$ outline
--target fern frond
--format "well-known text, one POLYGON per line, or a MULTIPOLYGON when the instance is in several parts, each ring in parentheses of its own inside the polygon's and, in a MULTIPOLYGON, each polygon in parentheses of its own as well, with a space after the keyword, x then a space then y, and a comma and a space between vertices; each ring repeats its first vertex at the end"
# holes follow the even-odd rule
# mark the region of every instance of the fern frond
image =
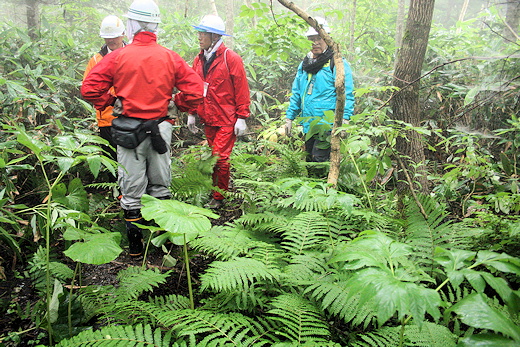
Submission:
POLYGON ((352 342, 352 347, 380 347, 417 346, 440 347, 452 347, 456 346, 456 338, 447 327, 428 322, 424 322, 420 327, 416 325, 408 325, 404 327, 403 340, 401 344, 400 336, 402 331, 403 326, 393 327, 384 327, 369 333, 358 335, 357 337, 359 341, 352 342))
POLYGON ((376 312, 372 309, 370 304, 366 303, 360 303, 360 295, 349 296, 346 280, 339 279, 332 276, 324 277, 319 283, 312 284, 306 291, 311 293, 312 297, 321 303, 322 309, 327 311, 331 314, 338 317, 347 323, 350 323, 355 326, 362 326, 364 330, 370 325, 375 323, 376 317, 376 312))
POLYGON ((184 311, 171 312, 158 317, 162 325, 168 327, 174 331, 178 339, 185 339, 198 341, 197 346, 225 346, 229 345, 240 346, 270 346, 272 342, 277 340, 274 334, 275 329, 268 320, 263 319, 260 317, 251 318, 237 313, 224 314, 215 312, 200 310, 182 310, 184 311))
POLYGON ((292 256, 289 260, 289 265, 285 266, 283 270, 283 274, 284 282, 294 285, 300 285, 309 283, 314 283, 317 277, 322 275, 328 271, 328 268, 325 261, 325 256, 323 252, 311 252, 309 251, 304 254, 292 256))
POLYGON ((264 310, 268 303, 272 298, 272 292, 269 292, 267 287, 262 285, 258 286, 252 284, 251 286, 234 291, 229 291, 218 293, 207 299, 205 301, 204 309, 222 312, 234 312, 238 311, 243 312, 249 312, 253 314, 257 314, 259 310, 264 310))
POLYGON ((275 298, 271 303, 274 308, 268 311, 272 319, 279 322, 280 326, 277 333, 291 340, 299 343, 303 343, 307 341, 320 342, 326 342, 330 335, 329 327, 321 313, 313 304, 301 296, 294 294, 284 294, 275 298))
POLYGON ((278 206, 284 208, 291 207, 301 211, 309 211, 324 212, 335 208, 341 210, 345 213, 350 213, 354 210, 354 206, 360 203, 359 199, 353 195, 338 191, 329 187, 325 184, 321 182, 311 182, 294 179, 286 179, 278 182, 285 193, 291 196, 278 202, 278 206), (295 185, 298 189, 294 190, 295 185))
POLYGON ((420 212, 419 207, 414 200, 410 200, 407 205, 407 223, 402 242, 412 245, 417 263, 429 272, 433 271, 434 265, 434 256, 436 247, 451 248, 459 248, 467 237, 462 231, 455 228, 450 220, 445 220, 448 214, 445 206, 437 202, 433 197, 423 195, 418 197, 428 217, 426 220, 420 212))
POLYGON ((215 261, 211 264, 204 274, 201 275, 201 290, 210 289, 217 292, 222 291, 240 290, 249 287, 250 285, 259 281, 274 281, 278 279, 280 275, 278 270, 269 268, 269 266, 259 260, 247 258, 237 258, 225 262, 215 261))
POLYGON ((156 270, 144 270, 139 267, 129 267, 129 268, 122 270, 118 273, 118 277, 120 284, 115 293, 118 301, 123 301, 136 298, 145 291, 152 291, 154 287, 158 287, 158 285, 165 282, 171 271, 169 271, 163 274, 156 270))
POLYGON ((168 296, 153 297, 149 299, 149 302, 155 305, 164 309, 173 311, 177 310, 188 309, 190 305, 189 298, 179 295, 166 295, 168 296))
POLYGON ((177 347, 178 345, 174 343, 172 344, 170 332, 163 333, 160 329, 152 330, 151 326, 147 325, 138 325, 136 326, 110 326, 94 331, 85 331, 67 340, 63 340, 56 346, 61 347, 89 346, 96 347, 108 346, 113 347, 117 346, 126 347, 138 346, 177 347))
POLYGON ((215 226, 201 237, 190 242, 190 246, 198 250, 214 256, 220 260, 227 260, 246 254, 252 248, 259 247, 269 240, 269 236, 262 233, 255 233, 249 229, 245 229, 242 225, 236 223, 223 226, 215 226))
POLYGON ((321 243, 328 241, 329 233, 329 226, 326 218, 319 213, 315 212, 304 212, 296 216, 286 227, 282 239, 282 247, 293 254, 300 255, 306 250, 313 249, 317 249, 321 243))
MULTIPOLYGON (((47 264, 44 247, 40 246, 33 256, 29 264, 29 272, 33 281, 33 285, 40 291, 44 291, 46 284, 46 268, 47 264)), ((51 277, 53 278, 51 281, 54 282, 54 278, 57 279, 62 283, 72 278, 74 274, 74 271, 64 264, 56 261, 50 261, 48 265, 51 277)))

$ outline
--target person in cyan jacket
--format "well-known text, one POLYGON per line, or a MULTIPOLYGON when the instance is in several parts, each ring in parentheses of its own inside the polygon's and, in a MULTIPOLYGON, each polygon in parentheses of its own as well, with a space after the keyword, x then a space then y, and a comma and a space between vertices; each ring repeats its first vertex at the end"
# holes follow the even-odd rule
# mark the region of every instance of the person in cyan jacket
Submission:
POLYGON ((113 86, 118 99, 122 105, 121 116, 147 124, 156 124, 151 135, 147 135, 135 148, 128 148, 118 142, 117 159, 121 166, 118 172, 118 178, 122 196, 120 204, 123 209, 129 243, 129 255, 139 256, 143 251, 142 231, 136 224, 144 224, 141 215, 141 198, 144 193, 160 199, 170 199, 171 167, 170 150, 173 120, 167 119, 168 107, 175 89, 180 91, 175 97, 175 104, 182 112, 193 112, 203 100, 204 86, 202 80, 178 54, 158 44, 156 35, 160 19, 159 8, 153 0, 134 0, 127 13, 127 35, 131 43, 106 55, 91 71, 82 83, 81 92, 84 98, 94 104, 95 108, 102 111, 108 106, 114 104, 116 98, 107 91, 113 86), (160 152, 152 141, 159 133, 162 146, 160 152))
MULTIPOLYGON (((327 138, 333 123, 324 119, 326 111, 335 111, 337 98, 335 86, 336 72, 334 68, 334 53, 312 26, 305 34, 312 43, 311 50, 299 65, 296 76, 292 85, 292 94, 290 98, 290 104, 286 112, 286 123, 285 128, 287 136, 291 135, 293 120, 297 117, 302 117, 303 132, 306 136, 305 147, 307 154, 307 162, 324 162, 330 159, 330 142, 327 138), (323 129, 324 124, 328 131, 319 131, 318 128, 323 129)), ((345 80, 345 92, 346 100, 343 118, 346 123, 353 114, 354 109, 353 80, 351 68, 344 58, 345 80)), ((327 33, 331 32, 330 28, 324 18, 316 17, 317 21, 327 33)))
MULTIPOLYGON (((198 56, 194 59, 193 68, 204 81, 205 85, 204 103, 199 106, 196 112, 204 126, 206 138, 214 156, 218 157, 213 174, 213 184, 223 191, 227 191, 229 187, 230 175, 230 166, 229 159, 237 136, 245 135, 247 129, 245 119, 249 116, 250 94, 244 66, 242 60, 238 54, 225 46, 222 40, 222 36, 226 36, 224 21, 216 15, 207 15, 202 18, 200 24, 193 27, 198 31, 199 43, 201 50, 198 56)), ((224 197, 219 191, 214 191, 208 207, 215 209, 221 207, 224 197)), ((188 116, 188 129, 193 133, 197 132, 195 116, 188 116)))

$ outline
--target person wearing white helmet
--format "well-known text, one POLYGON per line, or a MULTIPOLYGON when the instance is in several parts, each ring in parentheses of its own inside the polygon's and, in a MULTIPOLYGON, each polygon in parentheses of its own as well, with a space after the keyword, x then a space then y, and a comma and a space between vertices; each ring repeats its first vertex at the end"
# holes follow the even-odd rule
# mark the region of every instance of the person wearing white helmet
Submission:
MULTIPOLYGON (((335 85, 336 73, 334 67, 334 53, 315 29, 310 27, 305 35, 312 43, 311 50, 299 65, 292 86, 292 93, 289 106, 286 112, 286 123, 285 128, 287 136, 291 136, 293 120, 297 117, 302 117, 306 119, 301 122, 305 136, 305 148, 308 155, 306 160, 310 162, 324 162, 330 159, 330 134, 333 123, 324 119, 326 111, 335 111, 337 98, 335 85)), ((345 74, 345 95, 346 99, 343 117, 344 122, 348 122, 354 111, 353 79, 350 65, 343 59, 345 74)), ((331 33, 331 29, 326 20, 321 17, 314 18, 326 33, 331 33)))
MULTIPOLYGON (((109 15, 104 18, 101 23, 99 35, 104 39, 105 43, 101 48, 99 52, 92 56, 88 63, 84 73, 83 79, 85 79, 94 66, 109 53, 117 49, 122 47, 126 44, 123 39, 125 32, 125 26, 121 20, 116 15, 109 15)), ((112 138, 111 133, 111 128, 113 117, 113 107, 109 106, 103 111, 96 110, 96 116, 100 137, 101 137, 108 141, 111 146, 103 146, 103 148, 109 155, 111 159, 116 160, 116 154, 113 148, 117 147, 112 138)), ((113 87, 109 92, 114 93, 113 87)))
POLYGON ((174 96, 175 104, 180 111, 192 113, 203 100, 204 82, 177 53, 158 44, 156 33, 160 19, 159 9, 153 0, 134 0, 127 13, 127 35, 132 43, 109 54, 94 67, 82 84, 81 91, 84 98, 93 103, 96 109, 102 110, 115 102, 115 98, 107 92, 113 85, 117 94, 118 118, 113 121, 113 132, 117 145, 117 159, 121 165, 118 178, 122 196, 120 203, 124 213, 129 244, 129 255, 138 257, 143 251, 142 231, 136 224, 143 224, 141 213, 141 196, 147 194, 163 200, 170 198, 171 168, 170 150, 173 120, 167 117, 169 104, 175 89, 181 91, 174 96))
MULTIPOLYGON (((213 191, 208 207, 215 209, 221 207, 224 197, 221 192, 229 190, 230 174, 230 166, 229 159, 237 137, 245 135, 247 127, 245 119, 249 116, 250 96, 249 88, 243 62, 239 55, 225 46, 221 36, 230 36, 225 33, 225 26, 223 21, 218 15, 205 15, 199 24, 193 26, 198 32, 199 45, 201 50, 198 56, 194 59, 193 68, 205 82, 205 96, 204 103, 199 106, 196 112, 204 126, 205 133, 208 143, 217 159, 213 174, 213 184, 220 189, 213 191)), ((197 132, 195 116, 191 115, 188 118, 188 129, 193 133, 197 132)))

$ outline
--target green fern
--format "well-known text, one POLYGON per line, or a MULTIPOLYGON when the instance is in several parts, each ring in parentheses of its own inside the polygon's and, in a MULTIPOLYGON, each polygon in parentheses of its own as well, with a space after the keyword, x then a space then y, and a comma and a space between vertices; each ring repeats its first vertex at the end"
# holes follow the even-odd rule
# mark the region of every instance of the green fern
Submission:
POLYGON ((276 281, 280 275, 279 270, 270 268, 264 263, 258 260, 249 258, 237 258, 224 262, 218 261, 212 262, 205 273, 201 275, 201 290, 210 289, 217 292, 224 291, 241 290, 250 286, 250 285, 259 281, 264 282, 269 282, 276 281))
POLYGON ((404 327, 384 327, 369 333, 357 335, 357 341, 353 341, 350 346, 355 347, 410 347, 414 346, 429 347, 447 347, 456 346, 456 337, 451 333, 449 329, 443 326, 432 323, 425 323, 420 326, 414 325, 409 325, 404 327))
POLYGON ((457 248, 463 245, 469 240, 467 233, 455 227, 451 220, 445 220, 448 214, 445 207, 437 202, 433 197, 421 195, 419 200, 428 218, 426 220, 420 212, 419 207, 414 200, 409 200, 407 206, 407 223, 402 240, 413 247, 413 253, 417 263, 430 272, 434 270, 434 256, 436 247, 440 247, 449 248, 453 247, 457 248))
POLYGON ((277 182, 281 188, 289 197, 278 202, 278 205, 282 208, 286 208, 291 207, 301 211, 311 211, 324 212, 335 208, 343 211, 343 213, 351 213, 356 205, 360 203, 359 199, 353 195, 338 191, 321 182, 310 182, 299 179, 285 179, 277 182))
POLYGON ((301 296, 294 294, 284 294, 275 298, 271 304, 274 308, 268 311, 272 320, 279 322, 280 326, 277 334, 286 338, 291 341, 295 341, 299 343, 303 343, 307 341, 320 342, 325 342, 329 339, 330 333, 328 325, 322 315, 320 310, 316 308, 313 304, 301 296))
POLYGON ((163 333, 160 329, 152 330, 151 326, 147 325, 139 325, 135 326, 110 326, 94 331, 85 331, 72 338, 62 341, 56 346, 61 347, 91 346, 101 347, 108 346, 113 347, 117 346, 126 347, 138 346, 177 347, 176 343, 172 344, 170 332, 163 333))
MULTIPOLYGON (((46 262, 45 249, 41 246, 40 246, 29 263, 29 272, 33 281, 34 285, 38 291, 45 291, 46 281, 46 262)), ((50 271, 51 279, 51 283, 57 278, 62 284, 68 280, 72 279, 74 275, 74 271, 64 264, 60 263, 56 261, 50 261, 48 265, 50 271)))
POLYGON ((270 346, 272 342, 278 340, 274 334, 275 328, 269 321, 259 317, 251 318, 238 313, 232 313, 226 314, 215 312, 200 310, 181 310, 183 311, 171 312, 158 315, 158 319, 163 326, 173 330, 178 340, 197 341, 197 346, 226 346, 230 345, 237 346, 270 346))
POLYGON ((119 285, 115 293, 118 301, 122 302, 136 298, 145 291, 152 291, 153 287, 158 287, 158 285, 165 282, 171 271, 169 271, 163 274, 156 270, 144 270, 139 267, 129 267, 129 268, 122 270, 118 273, 119 285))
POLYGON ((376 324, 376 313, 369 303, 364 303, 360 302, 360 295, 349 295, 346 278, 338 277, 334 275, 330 275, 321 279, 321 281, 312 285, 306 289, 306 292, 310 292, 313 298, 320 302, 322 309, 350 324, 357 326, 362 326, 364 330, 371 325, 376 324))
POLYGON ((319 213, 315 212, 303 212, 292 220, 287 226, 280 226, 280 230, 283 230, 282 240, 281 244, 284 249, 295 255, 301 255, 304 251, 312 249, 318 249, 320 245, 328 241, 329 239, 329 225, 326 218, 319 213))
POLYGON ((223 226, 215 226, 207 233, 202 237, 194 240, 190 242, 190 246, 213 256, 220 260, 226 260, 245 255, 252 248, 261 246, 271 239, 268 235, 260 233, 256 233, 249 229, 244 228, 241 224, 236 223, 223 226))

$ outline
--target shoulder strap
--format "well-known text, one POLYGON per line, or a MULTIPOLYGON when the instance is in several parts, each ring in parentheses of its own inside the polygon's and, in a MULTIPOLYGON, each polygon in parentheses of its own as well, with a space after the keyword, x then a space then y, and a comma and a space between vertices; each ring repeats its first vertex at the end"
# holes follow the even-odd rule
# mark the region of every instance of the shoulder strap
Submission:
POLYGON ((230 48, 226 48, 226 50, 224 52, 224 60, 226 67, 228 71, 228 73, 230 72, 227 62, 227 52, 229 49, 230 48))

